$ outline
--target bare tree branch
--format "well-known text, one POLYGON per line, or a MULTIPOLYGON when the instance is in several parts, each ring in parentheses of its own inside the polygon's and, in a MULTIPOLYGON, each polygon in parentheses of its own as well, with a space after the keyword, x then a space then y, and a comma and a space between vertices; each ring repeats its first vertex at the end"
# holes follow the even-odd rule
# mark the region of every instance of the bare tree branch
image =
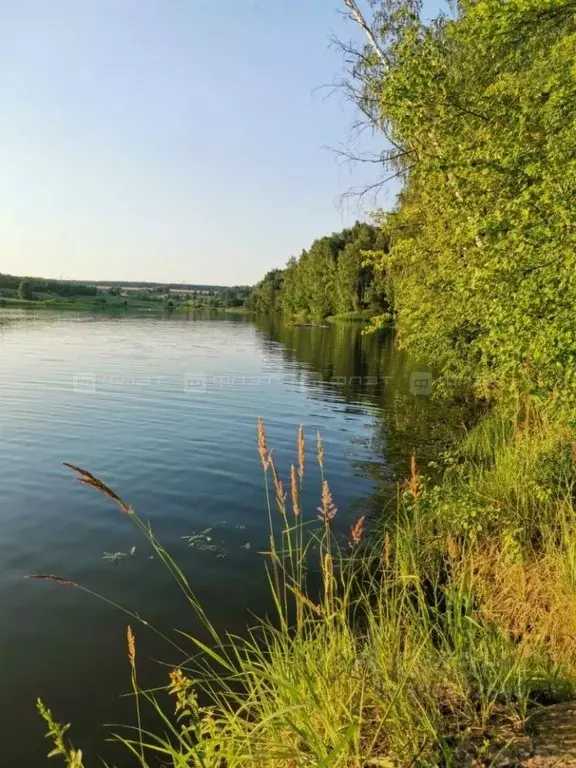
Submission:
POLYGON ((414 154, 414 152, 408 150, 397 152, 393 150, 383 150, 379 153, 365 152, 357 153, 350 151, 347 147, 341 148, 330 148, 343 163, 363 163, 380 165, 384 167, 388 166, 392 166, 394 162, 403 158, 414 154))
POLYGON ((370 44, 386 70, 390 70, 390 64, 383 50, 379 44, 373 31, 360 10, 355 0, 343 0, 344 4, 350 11, 351 16, 363 30, 370 44))
POLYGON ((375 198, 377 197, 379 192, 391 181, 402 176, 410 171, 413 166, 407 166, 390 175, 380 179, 372 184, 361 187, 362 188, 357 187, 351 188, 340 197, 342 201, 355 198, 361 203, 365 197, 371 193, 373 193, 375 198))

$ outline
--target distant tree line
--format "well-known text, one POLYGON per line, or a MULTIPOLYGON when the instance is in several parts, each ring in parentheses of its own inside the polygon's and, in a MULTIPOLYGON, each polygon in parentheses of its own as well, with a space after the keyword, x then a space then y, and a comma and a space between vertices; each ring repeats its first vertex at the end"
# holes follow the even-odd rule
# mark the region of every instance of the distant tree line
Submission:
POLYGON ((299 258, 291 258, 285 269, 276 269, 267 273, 261 282, 255 286, 246 301, 246 307, 254 312, 265 313, 283 312, 292 315, 309 315, 317 319, 344 313, 372 311, 376 314, 384 314, 389 308, 389 294, 385 270, 376 267, 369 256, 375 252, 388 252, 389 243, 384 230, 367 223, 357 222, 354 226, 315 240, 308 250, 304 250, 299 258))
POLYGON ((164 283, 140 281, 94 280, 90 284, 100 288, 104 287, 108 288, 112 287, 119 288, 142 288, 140 289, 160 293, 164 293, 169 289, 175 291, 181 290, 188 291, 202 291, 215 292, 223 289, 223 286, 202 284, 178 283, 164 283))
POLYGON ((158 301, 170 306, 181 306, 193 309, 223 309, 242 307, 251 289, 247 286, 236 286, 228 287, 194 284, 172 283, 168 284, 140 282, 96 281, 89 284, 71 280, 60 280, 31 277, 26 277, 0 273, 0 295, 28 300, 62 297, 68 298, 98 297, 99 301, 106 302, 106 296, 128 298, 132 300, 151 302, 158 301))
POLYGON ((55 294, 61 296, 96 296, 98 292, 97 286, 73 281, 62 281, 49 279, 29 277, 24 277, 0 273, 0 290, 6 289, 10 291, 18 292, 20 298, 28 297, 33 298, 36 293, 42 293, 55 294))

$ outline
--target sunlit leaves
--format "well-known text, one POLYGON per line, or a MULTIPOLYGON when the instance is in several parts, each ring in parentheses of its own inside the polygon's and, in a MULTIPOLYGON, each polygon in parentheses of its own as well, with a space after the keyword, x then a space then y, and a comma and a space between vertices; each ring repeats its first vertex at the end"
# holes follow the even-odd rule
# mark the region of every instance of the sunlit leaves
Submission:
POLYGON ((379 120, 398 144, 415 147, 417 161, 411 166, 396 212, 383 216, 382 223, 392 235, 392 252, 378 257, 393 279, 400 342, 441 367, 448 378, 473 384, 484 392, 520 389, 575 401, 576 324, 572 318, 576 297, 576 81, 573 62, 576 58, 576 7, 565 0, 479 0, 461 3, 457 20, 439 20, 431 25, 407 23, 386 40, 394 66, 385 77, 380 70, 365 71, 371 93, 378 93, 379 120))

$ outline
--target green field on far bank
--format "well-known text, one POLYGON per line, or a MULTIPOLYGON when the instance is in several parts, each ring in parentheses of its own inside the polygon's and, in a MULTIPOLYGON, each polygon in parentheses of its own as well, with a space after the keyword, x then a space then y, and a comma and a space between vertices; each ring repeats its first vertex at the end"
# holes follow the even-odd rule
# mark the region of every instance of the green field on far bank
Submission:
POLYGON ((162 312, 180 309, 188 311, 217 310, 237 307, 241 310, 249 291, 248 287, 195 286, 178 284, 120 283, 83 283, 76 281, 57 280, 34 277, 22 277, 0 273, 0 307, 43 308, 86 310, 132 310, 154 312, 162 312))

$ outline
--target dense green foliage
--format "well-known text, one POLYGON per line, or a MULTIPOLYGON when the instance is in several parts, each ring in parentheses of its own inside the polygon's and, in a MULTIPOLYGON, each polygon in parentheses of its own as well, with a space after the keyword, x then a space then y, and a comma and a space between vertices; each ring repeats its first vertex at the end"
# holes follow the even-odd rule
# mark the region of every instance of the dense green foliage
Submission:
POLYGON ((541 398, 576 403, 576 323, 572 320, 576 294, 576 4, 571 0, 462 0, 454 5, 454 18, 440 16, 431 23, 422 21, 419 0, 380 0, 372 4, 372 18, 364 18, 373 35, 353 61, 354 92, 360 109, 385 136, 391 148, 382 155, 403 184, 395 210, 376 214, 378 229, 365 223, 318 240, 283 270, 270 271, 249 297, 248 306, 255 311, 307 314, 317 318, 370 308, 381 317, 375 324, 388 323, 392 292, 400 343, 441 370, 446 380, 473 385, 485 394, 519 390, 541 398), (374 251, 370 264, 365 263, 367 251, 374 251))
POLYGON ((284 279, 284 271, 279 269, 275 269, 268 272, 264 277, 252 290, 248 296, 245 303, 246 308, 252 311, 265 314, 281 311, 281 297, 284 279))
POLYGON ((18 297, 23 300, 33 300, 34 298, 32 283, 30 280, 25 278, 21 280, 18 289, 18 297))
POLYGON ((66 297, 73 296, 97 296, 97 286, 74 281, 67 281, 30 277, 23 277, 0 273, 0 295, 9 295, 18 293, 19 298, 29 300, 35 292, 66 297))
POLYGON ((324 318, 332 315, 369 310, 379 313, 388 310, 387 288, 383 271, 375 269, 373 264, 367 262, 367 253, 376 250, 387 250, 388 242, 383 230, 370 224, 357 222, 353 227, 315 240, 309 249, 304 251, 298 259, 292 257, 284 270, 271 270, 253 290, 246 303, 248 308, 261 313, 283 312, 289 315, 308 315, 315 318, 324 318))
POLYGON ((405 182, 396 211, 379 217, 393 244, 389 254, 380 254, 375 261, 388 270, 394 283, 396 318, 401 343, 436 363, 446 377, 475 384, 485 392, 521 389, 544 398, 555 397, 574 402, 576 365, 576 230, 576 4, 570 0, 461 0, 454 19, 440 18, 428 25, 419 18, 417 1, 382 0, 375 5, 371 27, 376 35, 356 61, 360 105, 392 143, 391 164, 405 182))

